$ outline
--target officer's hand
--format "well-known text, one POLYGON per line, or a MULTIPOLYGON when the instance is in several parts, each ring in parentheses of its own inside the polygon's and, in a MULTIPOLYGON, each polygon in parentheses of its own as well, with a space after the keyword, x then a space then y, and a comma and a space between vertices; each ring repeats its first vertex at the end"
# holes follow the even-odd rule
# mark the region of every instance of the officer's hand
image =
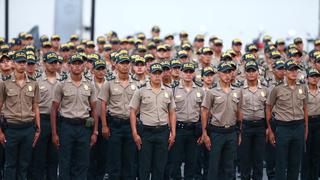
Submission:
POLYGON ((95 145, 97 140, 97 135, 96 134, 92 134, 91 136, 90 145, 91 146, 95 145))
POLYGON ((175 136, 176 136, 174 133, 170 132, 168 142, 169 146, 168 144, 168 149, 172 149, 171 148, 174 144, 175 140, 175 136))
POLYGON ((269 140, 272 145, 275 146, 276 140, 275 142, 275 137, 273 132, 270 128, 268 131, 269 136, 269 140))
POLYGON ((205 144, 206 147, 209 151, 211 148, 211 142, 210 137, 206 134, 202 134, 202 140, 205 144))
POLYGON ((134 134, 133 137, 134 140, 139 151, 141 149, 141 145, 142 143, 141 138, 138 134, 134 134))
POLYGON ((36 147, 35 146, 40 136, 40 130, 37 130, 35 133, 33 141, 32 147, 36 147))
POLYGON ((197 144, 199 144, 199 145, 203 143, 202 138, 202 136, 200 136, 197 140, 197 144))
POLYGON ((57 149, 59 149, 60 143, 59 142, 59 138, 57 134, 53 134, 55 135, 52 135, 52 141, 54 145, 57 149))
POLYGON ((0 132, 0 142, 3 146, 6 142, 5 134, 2 132, 0 132))
POLYGON ((238 145, 241 145, 242 139, 242 134, 239 134, 238 139, 238 145))
POLYGON ((108 139, 110 135, 110 129, 106 126, 104 127, 102 127, 102 136, 106 139, 108 139))

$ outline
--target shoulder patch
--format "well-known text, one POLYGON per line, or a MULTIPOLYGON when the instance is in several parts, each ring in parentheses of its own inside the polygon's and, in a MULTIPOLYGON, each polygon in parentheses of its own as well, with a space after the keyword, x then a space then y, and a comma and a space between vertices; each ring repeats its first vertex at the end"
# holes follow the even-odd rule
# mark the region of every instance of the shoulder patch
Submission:
POLYGON ((213 88, 217 87, 217 83, 213 83, 209 88, 209 89, 213 89, 213 88))
POLYGON ((29 80, 36 81, 36 77, 30 76, 28 75, 27 77, 29 80))
POLYGON ((175 88, 179 86, 180 84, 180 82, 176 80, 175 80, 171 83, 171 87, 169 88, 175 88))
POLYGON ((61 73, 59 78, 57 80, 61 82, 67 79, 68 77, 69 76, 65 73, 61 73))
POLYGON ((11 79, 12 76, 10 75, 6 75, 8 76, 4 76, 0 77, 2 78, 2 81, 6 81, 11 79))
POLYGON ((108 81, 110 81, 116 79, 116 77, 112 75, 111 76, 107 76, 106 79, 108 81))
POLYGON ((139 89, 141 89, 142 87, 146 87, 146 83, 144 83, 139 85, 136 87, 139 89))
POLYGON ((281 81, 276 82, 275 86, 276 86, 280 85, 284 83, 283 80, 279 80, 281 81))

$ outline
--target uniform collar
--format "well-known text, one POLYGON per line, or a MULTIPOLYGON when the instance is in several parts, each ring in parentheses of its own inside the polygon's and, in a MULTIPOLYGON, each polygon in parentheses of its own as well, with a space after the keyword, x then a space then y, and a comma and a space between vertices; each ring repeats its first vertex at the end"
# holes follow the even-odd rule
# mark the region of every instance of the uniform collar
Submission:
MULTIPOLYGON (((13 82, 16 82, 15 76, 15 72, 14 71, 11 75, 11 78, 13 82)), ((30 81, 26 73, 24 73, 25 77, 27 83, 31 82, 30 81)))
MULTIPOLYGON (((81 80, 81 82, 87 82, 87 80, 84 75, 82 75, 81 80)), ((68 76, 67 80, 65 81, 69 82, 72 82, 71 76, 68 76)))
MULTIPOLYGON (((152 89, 151 85, 151 81, 150 81, 146 83, 146 88, 151 90, 152 89)), ((161 89, 164 90, 165 88, 162 82, 161 84, 161 89)))
MULTIPOLYGON (((47 80, 48 79, 46 73, 46 72, 45 70, 42 74, 42 80, 47 80)), ((57 80, 60 76, 56 71, 56 78, 57 80)))
MULTIPOLYGON (((182 89, 184 88, 183 81, 181 79, 179 83, 179 88, 182 89)), ((193 81, 192 84, 192 88, 196 88, 196 85, 193 81)))
MULTIPOLYGON (((284 85, 284 86, 288 86, 287 79, 285 77, 283 81, 284 85)), ((300 85, 300 83, 297 79, 296 81, 296 85, 300 85)))
MULTIPOLYGON (((243 88, 246 88, 244 89, 249 88, 247 80, 245 80, 243 86, 243 88)), ((258 78, 258 82, 257 86, 260 90, 262 87, 261 82, 258 78)))
MULTIPOLYGON (((217 87, 216 85, 217 90, 221 91, 222 89, 220 85, 220 79, 217 83, 217 87)), ((230 89, 232 90, 236 89, 230 85, 230 89)))
MULTIPOLYGON (((116 75, 115 82, 116 83, 120 83, 118 75, 116 75)), ((129 83, 132 83, 133 81, 130 75, 129 76, 129 83)))

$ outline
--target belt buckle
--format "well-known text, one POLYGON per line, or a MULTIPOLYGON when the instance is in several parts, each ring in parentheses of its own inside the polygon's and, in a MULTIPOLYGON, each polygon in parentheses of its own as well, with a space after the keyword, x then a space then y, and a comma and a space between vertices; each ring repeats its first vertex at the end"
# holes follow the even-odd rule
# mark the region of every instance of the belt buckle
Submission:
POLYGON ((224 128, 230 128, 230 125, 224 125, 224 128))

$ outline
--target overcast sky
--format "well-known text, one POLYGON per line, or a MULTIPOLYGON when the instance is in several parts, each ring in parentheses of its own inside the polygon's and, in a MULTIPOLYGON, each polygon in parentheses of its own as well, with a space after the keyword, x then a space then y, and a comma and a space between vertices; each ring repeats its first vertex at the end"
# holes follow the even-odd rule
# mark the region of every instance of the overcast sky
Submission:
MULTIPOLYGON (((126 35, 135 33, 139 31, 143 31, 149 35, 150 29, 153 25, 159 25, 161 28, 161 35, 163 36, 168 33, 179 32, 183 30, 189 32, 191 36, 200 33, 206 33, 209 35, 216 35, 222 38, 227 45, 234 38, 241 38, 245 43, 254 38, 262 31, 275 38, 285 38, 290 34, 294 36, 300 36, 304 38, 317 36, 318 30, 318 15, 319 1, 317 0, 221 0, 145 0, 96 0, 96 36, 104 34, 111 30, 116 30, 121 37, 126 35)), ((15 37, 20 31, 28 31, 35 25, 39 25, 41 34, 53 35, 54 31, 54 14, 55 0, 10 0, 10 37, 15 37)), ((91 0, 84 0, 83 18, 83 22, 86 26, 90 24, 90 4, 91 0)), ((0 36, 4 36, 4 0, 0 0, 0 36)))

